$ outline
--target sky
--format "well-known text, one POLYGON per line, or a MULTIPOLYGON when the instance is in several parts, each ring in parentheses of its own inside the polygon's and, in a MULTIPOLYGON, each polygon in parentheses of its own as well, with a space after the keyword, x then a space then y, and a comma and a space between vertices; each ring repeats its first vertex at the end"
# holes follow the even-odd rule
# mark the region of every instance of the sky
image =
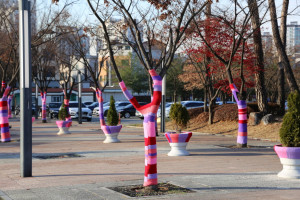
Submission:
MULTIPOLYGON (((72 15, 78 21, 82 23, 86 22, 86 19, 90 20, 90 22, 95 23, 97 23, 97 20, 91 12, 89 8, 86 0, 77 0, 75 4, 71 7, 70 11, 72 15)), ((290 0, 289 7, 289 12, 292 12, 298 5, 299 7, 299 8, 294 11, 287 18, 288 24, 292 21, 297 21, 300 26, 300 0, 290 0)), ((219 6, 223 5, 227 6, 230 5, 230 0, 220 0, 218 1, 220 2, 215 4, 219 6)), ((283 0, 276 0, 276 6, 278 10, 277 15, 280 15, 281 9, 281 5, 283 0)), ((263 27, 266 31, 270 31, 271 33, 271 27, 270 23, 266 23, 263 27)), ((58 6, 56 7, 62 7, 63 3, 63 2, 68 1, 70 2, 72 0, 61 0, 58 6)), ((43 0, 37 0, 37 4, 43 3, 43 4, 48 1, 49 3, 52 1, 48 0, 47 1, 43 0)), ((267 21, 269 18, 269 14, 267 14, 266 17, 267 21)), ((247 2, 244 0, 242 0, 238 2, 247 2)))

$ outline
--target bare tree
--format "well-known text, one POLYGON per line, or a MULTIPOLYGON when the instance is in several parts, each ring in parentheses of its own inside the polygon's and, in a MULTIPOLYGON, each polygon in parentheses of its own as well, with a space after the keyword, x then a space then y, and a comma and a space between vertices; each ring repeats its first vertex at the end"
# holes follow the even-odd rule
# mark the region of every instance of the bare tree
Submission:
POLYGON ((98 1, 93 1, 87 0, 90 7, 96 17, 99 21, 101 25, 109 51, 110 60, 115 71, 121 87, 125 95, 134 106, 138 110, 144 115, 145 147, 146 151, 145 164, 145 171, 144 186, 148 186, 153 189, 157 187, 156 148, 155 125, 154 119, 161 101, 161 80, 171 65, 176 51, 180 46, 186 30, 194 17, 200 13, 206 5, 207 1, 192 1, 188 0, 183 2, 181 1, 151 1, 145 2, 142 6, 138 5, 138 1, 131 0, 126 2, 118 0, 105 1, 105 6, 98 1), (123 18, 127 24, 125 28, 129 28, 131 32, 131 38, 123 37, 133 49, 142 64, 152 77, 153 84, 153 88, 152 92, 153 96, 151 103, 141 107, 133 96, 128 91, 123 81, 114 58, 113 46, 109 32, 106 25, 107 17, 113 14, 106 15, 109 10, 123 18), (152 48, 158 40, 162 46, 162 50, 157 58, 153 58, 152 48), (144 34, 144 38, 148 38, 144 44, 140 24, 145 27, 144 34), (155 71, 160 69, 163 62, 163 67, 159 74, 155 71), (138 13, 139 17, 136 17, 138 13))
MULTIPOLYGON (((283 9, 281 14, 282 16, 281 33, 280 35, 277 19, 277 15, 275 1, 273 0, 268 0, 270 13, 272 29, 273 34, 273 38, 279 57, 279 70, 283 68, 285 73, 286 79, 291 91, 299 91, 299 88, 295 78, 286 52, 285 45, 286 41, 285 37, 286 27, 286 19, 289 0, 283 0, 283 9)), ((281 79, 280 81, 281 85, 282 85, 283 81, 282 82, 283 76, 279 71, 281 79)), ((280 91, 283 90, 283 86, 281 86, 280 87, 280 91)), ((282 92, 280 92, 281 94, 282 96, 282 92)))

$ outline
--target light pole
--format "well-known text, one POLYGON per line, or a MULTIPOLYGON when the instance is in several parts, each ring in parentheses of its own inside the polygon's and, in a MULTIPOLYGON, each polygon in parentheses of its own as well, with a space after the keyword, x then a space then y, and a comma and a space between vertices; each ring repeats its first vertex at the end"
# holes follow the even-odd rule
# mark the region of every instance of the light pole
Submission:
POLYGON ((82 124, 82 96, 81 98, 82 93, 81 88, 82 88, 81 77, 81 72, 79 69, 78 74, 78 105, 79 103, 78 110, 78 123, 81 124, 82 124))
MULTIPOLYGON (((162 81, 162 93, 161 108, 161 132, 164 133, 165 131, 165 113, 166 97, 166 74, 165 74, 162 81)), ((163 63, 162 64, 163 66, 163 63)))
POLYGON ((32 108, 31 87, 32 89, 31 82, 31 39, 30 10, 30 1, 26 0, 19 0, 19 32, 20 54, 20 165, 21 177, 32 177, 32 114, 32 108))
POLYGON ((38 109, 39 111, 38 106, 38 87, 37 80, 35 77, 35 119, 38 119, 38 109))

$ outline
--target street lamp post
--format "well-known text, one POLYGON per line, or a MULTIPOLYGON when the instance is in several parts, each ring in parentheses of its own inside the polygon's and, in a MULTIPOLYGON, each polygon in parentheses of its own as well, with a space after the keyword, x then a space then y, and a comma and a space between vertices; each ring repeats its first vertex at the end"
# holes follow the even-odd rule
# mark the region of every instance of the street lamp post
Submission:
POLYGON ((78 123, 81 124, 82 124, 82 96, 81 98, 82 93, 81 88, 82 88, 81 77, 81 72, 79 69, 78 74, 78 105, 79 103, 78 110, 78 123))
POLYGON ((19 0, 19 26, 20 60, 20 165, 21 177, 32 177, 32 114, 32 101, 31 94, 32 94, 31 87, 32 89, 31 82, 31 39, 30 10, 30 1, 26 0, 19 0))

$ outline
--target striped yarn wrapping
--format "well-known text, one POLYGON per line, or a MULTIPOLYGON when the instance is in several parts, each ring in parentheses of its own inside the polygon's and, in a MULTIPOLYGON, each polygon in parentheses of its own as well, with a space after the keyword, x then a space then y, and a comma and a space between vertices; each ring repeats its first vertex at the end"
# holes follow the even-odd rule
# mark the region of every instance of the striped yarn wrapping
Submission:
POLYGON ((153 81, 153 95, 151 103, 141 106, 137 101, 135 97, 133 97, 127 89, 123 81, 119 83, 120 86, 123 92, 126 97, 137 110, 144 116, 144 120, 143 124, 144 128, 145 152, 145 167, 144 182, 144 186, 156 185, 158 184, 157 173, 157 156, 156 135, 155 122, 157 111, 159 107, 161 100, 162 78, 158 75, 154 69, 148 71, 151 76, 153 81))
POLYGON ((42 120, 45 122, 47 119, 46 102, 46 98, 47 94, 48 93, 44 92, 45 93, 41 92, 42 107, 42 120))
MULTIPOLYGON (((5 91, 2 98, 0 98, 0 117, 1 135, 1 142, 10 142, 11 140, 9 128, 8 113, 8 107, 7 98, 10 88, 11 87, 7 87, 5 90, 5 91)), ((3 81, 2 84, 3 86, 3 81)))
POLYGON ((189 142, 190 139, 192 135, 192 132, 183 132, 179 134, 176 134, 176 132, 167 132, 166 134, 165 132, 165 137, 166 137, 169 143, 182 143, 189 142))
POLYGON ((71 121, 66 121, 58 120, 60 121, 56 121, 56 123, 58 127, 59 128, 66 127, 70 127, 71 125, 71 121))
POLYGON ((279 158, 296 159, 300 159, 300 147, 282 147, 282 145, 275 145, 274 148, 274 150, 277 154, 279 158))
POLYGON ((9 95, 8 98, 8 117, 9 119, 12 118, 11 111, 11 106, 13 95, 9 95))
POLYGON ((237 143, 240 144, 244 145, 247 144, 247 106, 246 101, 242 100, 239 100, 236 93, 239 92, 234 84, 230 84, 230 87, 235 99, 237 103, 238 109, 238 120, 239 118, 238 125, 238 130, 237 143))
POLYGON ((97 99, 99 104, 99 117, 101 128, 104 133, 104 134, 108 134, 119 133, 122 127, 122 125, 113 126, 109 126, 105 124, 105 122, 103 110, 103 102, 102 93, 100 89, 97 89, 96 92, 97 99))

